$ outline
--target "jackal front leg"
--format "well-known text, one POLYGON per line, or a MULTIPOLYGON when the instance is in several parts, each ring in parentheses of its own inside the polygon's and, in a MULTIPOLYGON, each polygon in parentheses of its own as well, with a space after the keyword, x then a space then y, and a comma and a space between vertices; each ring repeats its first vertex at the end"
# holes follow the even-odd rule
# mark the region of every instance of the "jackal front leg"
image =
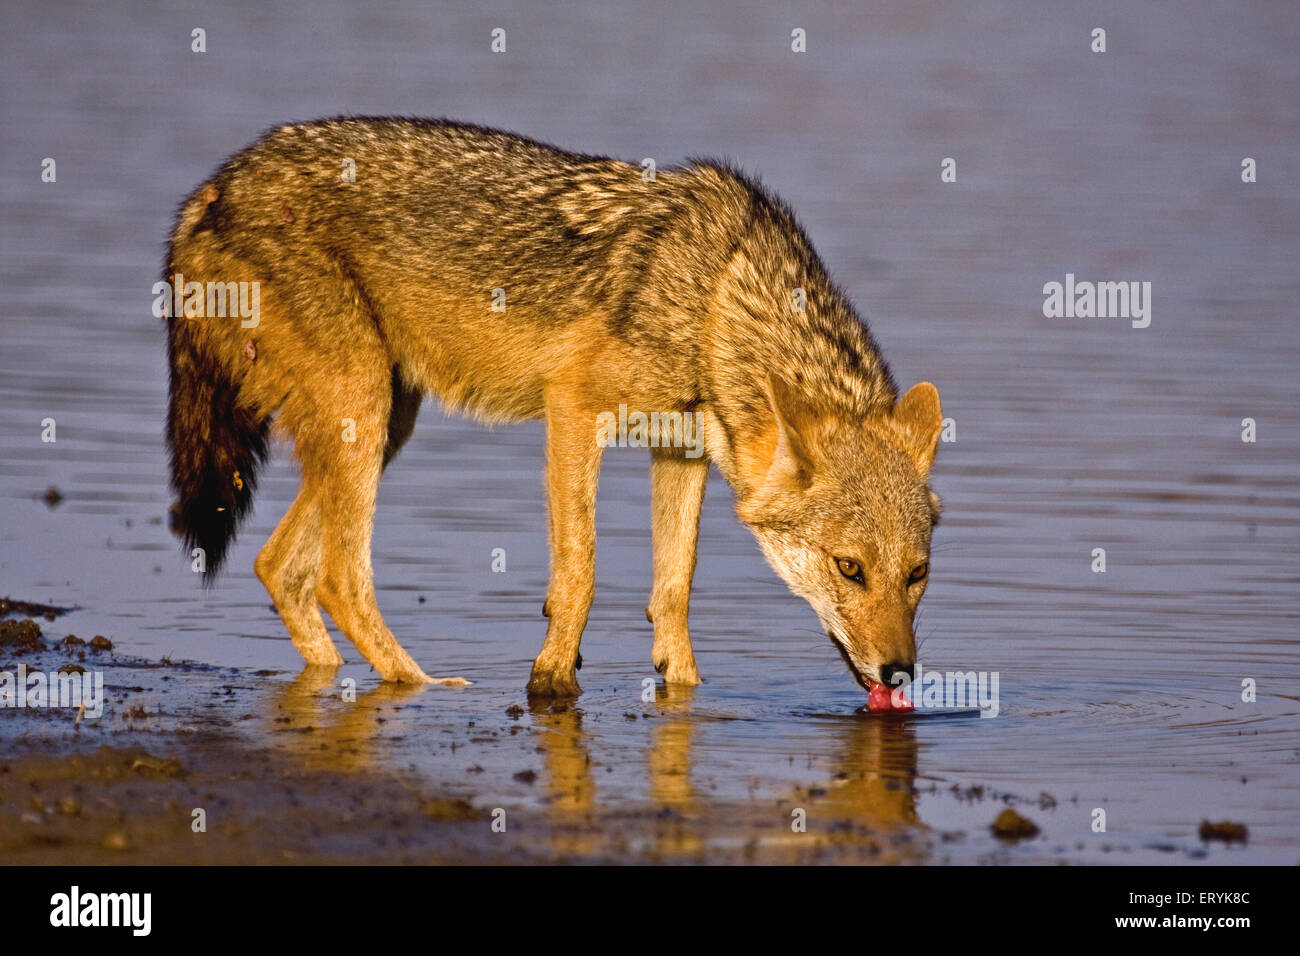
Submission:
POLYGON ((679 449, 657 448, 652 451, 651 478, 654 583, 646 617, 654 624, 653 664, 668 682, 693 685, 700 682, 688 631, 689 600, 697 554, 698 526, 709 466, 707 457, 689 458, 679 449))
POLYGON ((527 687, 530 696, 575 696, 581 691, 576 677, 580 642, 594 594, 595 560, 595 507, 597 482, 602 450, 597 440, 596 413, 576 402, 568 402, 548 397, 546 416, 547 434, 547 483, 549 503, 551 575, 545 607, 548 623, 546 642, 535 660, 527 687))

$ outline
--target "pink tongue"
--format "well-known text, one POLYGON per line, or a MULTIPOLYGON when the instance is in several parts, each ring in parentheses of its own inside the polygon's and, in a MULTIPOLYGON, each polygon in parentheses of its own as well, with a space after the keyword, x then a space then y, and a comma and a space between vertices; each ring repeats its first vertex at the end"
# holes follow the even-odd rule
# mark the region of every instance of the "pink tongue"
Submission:
POLYGON ((894 690, 882 683, 874 683, 869 684, 868 711, 875 712, 893 711, 902 712, 912 711, 914 707, 903 692, 897 694, 897 703, 895 703, 894 690))

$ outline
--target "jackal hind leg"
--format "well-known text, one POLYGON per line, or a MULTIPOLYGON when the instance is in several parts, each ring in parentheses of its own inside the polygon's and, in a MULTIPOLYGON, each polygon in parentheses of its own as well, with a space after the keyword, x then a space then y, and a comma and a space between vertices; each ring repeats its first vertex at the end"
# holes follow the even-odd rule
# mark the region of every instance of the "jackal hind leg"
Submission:
POLYGON ((395 444, 390 420, 393 404, 391 369, 376 363, 362 371, 354 364, 349 374, 337 376, 330 401, 318 409, 308 435, 308 455, 314 463, 321 510, 323 569, 317 591, 319 603, 385 681, 463 686, 471 683, 463 678, 430 678, 414 661, 385 625, 376 600, 371 560, 371 542, 377 495, 383 468, 409 433, 418 403, 407 395, 409 422, 398 430, 395 444))
POLYGON ((309 666, 338 667, 343 661, 321 617, 316 596, 316 584, 321 564, 321 519, 319 502, 312 484, 305 477, 297 496, 256 559, 255 572, 269 593, 294 644, 309 666))
POLYGON ((571 697, 581 693, 575 672, 579 662, 579 646, 594 595, 595 561, 595 510, 597 482, 602 450, 598 443, 595 413, 581 404, 548 396, 546 413, 547 483, 549 506, 551 576, 545 608, 549 619, 546 640, 534 663, 527 686, 528 694, 540 697, 571 697))
POLYGON ((696 685, 700 680, 688 632, 689 601, 697 555, 698 527, 709 467, 708 458, 687 458, 680 449, 658 448, 652 450, 651 480, 653 566, 654 579, 651 597, 646 613, 654 628, 652 659, 655 667, 669 683, 696 685))
MULTIPOLYGON (((322 536, 321 511, 315 477, 311 473, 305 475, 295 500, 256 559, 255 570, 271 597, 296 647, 309 665, 336 668, 344 663, 321 616, 316 593, 316 584, 321 570, 322 536)), ((386 467, 411 435, 422 398, 422 392, 405 385, 395 367, 392 380, 393 396, 383 463, 386 467)))

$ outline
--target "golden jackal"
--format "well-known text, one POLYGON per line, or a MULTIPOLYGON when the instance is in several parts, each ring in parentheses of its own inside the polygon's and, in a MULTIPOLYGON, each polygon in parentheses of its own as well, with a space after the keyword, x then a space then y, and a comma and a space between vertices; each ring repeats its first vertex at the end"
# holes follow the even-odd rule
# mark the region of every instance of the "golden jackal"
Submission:
POLYGON ((579 645, 593 597, 595 497, 603 444, 601 425, 617 410, 687 416, 701 425, 703 455, 670 441, 651 441, 653 580, 647 615, 654 624, 653 663, 670 683, 700 680, 686 626, 700 511, 710 461, 734 488, 739 519, 751 528, 770 564, 813 608, 856 679, 866 688, 910 672, 914 663, 913 615, 927 583, 930 538, 940 505, 927 483, 942 423, 935 386, 919 383, 901 397, 864 321, 832 281, 790 209, 733 167, 702 159, 646 176, 638 165, 561 150, 505 132, 434 119, 343 118, 280 127, 234 156, 182 203, 166 262, 171 391, 167 428, 179 534, 206 553, 206 576, 212 576, 249 505, 271 422, 292 441, 303 472, 300 491, 254 564, 296 646, 311 665, 342 663, 320 615, 322 607, 385 680, 461 684, 462 678, 430 679, 390 633, 377 608, 369 554, 380 475, 410 435, 423 395, 490 423, 545 418, 551 554, 547 633, 527 687, 537 695, 576 695, 579 645))

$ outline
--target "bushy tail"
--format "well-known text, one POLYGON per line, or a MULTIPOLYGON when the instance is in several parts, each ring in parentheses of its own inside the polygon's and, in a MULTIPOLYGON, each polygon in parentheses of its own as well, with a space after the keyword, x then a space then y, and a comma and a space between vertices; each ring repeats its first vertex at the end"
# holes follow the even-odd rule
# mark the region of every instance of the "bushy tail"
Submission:
POLYGON ((238 388, 227 369, 196 342, 195 329, 185 318, 168 319, 168 344, 170 381, 167 441, 170 451, 171 483, 178 497, 172 508, 174 531, 184 540, 188 554, 198 547, 204 551, 204 584, 212 583, 241 520, 251 508, 257 470, 267 456, 269 417, 261 417, 238 403, 238 388))

